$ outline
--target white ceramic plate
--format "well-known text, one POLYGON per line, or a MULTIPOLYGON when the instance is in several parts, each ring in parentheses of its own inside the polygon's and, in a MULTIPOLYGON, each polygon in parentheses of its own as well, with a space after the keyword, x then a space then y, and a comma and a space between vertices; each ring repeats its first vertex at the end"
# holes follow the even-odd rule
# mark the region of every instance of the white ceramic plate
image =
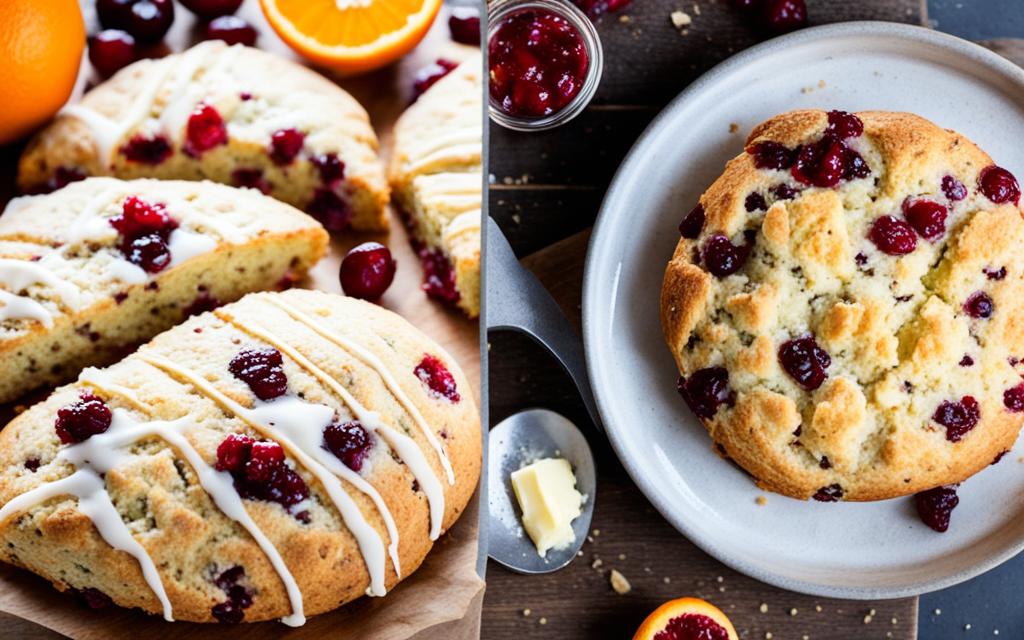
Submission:
POLYGON ((754 503, 759 492, 746 475, 712 453, 710 439, 674 390, 678 374, 659 327, 659 294, 664 268, 678 241, 678 222, 741 147, 752 126, 775 114, 796 108, 911 111, 965 134, 1016 175, 1024 177, 1024 71, 1000 57, 971 43, 921 28, 885 23, 860 22, 809 29, 757 46, 729 59, 694 83, 663 111, 635 145, 609 188, 590 246, 583 293, 584 333, 590 376, 609 438, 632 478, 664 517, 701 548, 737 570, 780 587, 823 596, 873 599, 914 595, 958 583, 1010 559, 1024 546, 1024 445, 963 485, 949 532, 937 534, 917 519, 911 498, 867 504, 801 502, 770 493, 765 507, 754 503))

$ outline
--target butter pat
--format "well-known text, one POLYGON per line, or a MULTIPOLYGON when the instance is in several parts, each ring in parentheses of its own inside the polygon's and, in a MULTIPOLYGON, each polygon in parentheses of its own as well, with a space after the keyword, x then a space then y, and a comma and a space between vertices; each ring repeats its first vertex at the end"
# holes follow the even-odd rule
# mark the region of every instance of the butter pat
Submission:
POLYGON ((537 461, 512 473, 511 482, 522 513, 523 526, 535 545, 540 556, 545 558, 547 550, 565 548, 576 540, 571 524, 574 519, 580 516, 583 497, 575 488, 576 481, 569 462, 563 459, 548 458, 537 461))

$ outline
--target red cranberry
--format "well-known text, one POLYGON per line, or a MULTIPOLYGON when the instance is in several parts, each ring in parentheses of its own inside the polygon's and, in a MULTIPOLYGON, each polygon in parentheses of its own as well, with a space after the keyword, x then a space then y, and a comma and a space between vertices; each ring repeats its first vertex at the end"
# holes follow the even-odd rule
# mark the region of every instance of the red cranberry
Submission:
POLYGON ((179 0, 182 5, 187 9, 199 17, 205 19, 210 19, 235 13, 241 5, 243 0, 179 0))
POLYGON ((819 462, 819 468, 826 470, 831 468, 832 464, 827 456, 822 456, 822 458, 819 462))
POLYGON ((818 143, 804 146, 799 149, 795 162, 791 169, 792 176, 799 182, 825 188, 834 187, 842 180, 845 170, 845 160, 848 149, 844 144, 831 137, 825 137, 818 143))
POLYGON ((1004 391, 1004 405, 1008 411, 1016 413, 1024 411, 1024 382, 1004 391))
POLYGON ((828 353, 819 346, 812 335, 807 335, 784 343, 779 347, 778 358, 780 363, 789 376, 795 380, 800 386, 809 391, 819 388, 828 376, 826 371, 831 364, 831 359, 828 353))
POLYGON ((225 15, 214 18, 202 27, 202 40, 221 40, 230 45, 240 44, 251 47, 256 46, 257 36, 257 30, 243 19, 233 15, 225 15))
POLYGON ((294 128, 288 128, 276 131, 271 136, 271 140, 269 154, 274 163, 280 166, 291 164, 302 149, 305 137, 304 133, 294 128))
POLYGON ((983 273, 985 274, 988 279, 998 281, 1003 280, 1007 274, 1007 270, 1005 266, 1004 266, 997 269, 989 267, 983 269, 983 273))
POLYGON ((926 199, 908 199, 902 205, 904 215, 909 223, 922 238, 933 241, 946 232, 945 222, 948 214, 947 208, 942 204, 926 199))
POLYGON ((125 29, 129 22, 131 15, 131 9, 136 0, 97 0, 95 5, 98 17, 103 27, 107 29, 125 29))
POLYGON ((154 203, 137 196, 128 196, 122 204, 122 213, 109 219, 109 223, 116 229, 121 236, 132 239, 143 235, 156 234, 163 236, 169 236, 170 232, 177 228, 178 224, 168 213, 163 203, 154 203))
POLYGON ((654 640, 729 640, 729 635, 727 630, 711 618, 700 614, 687 613, 670 619, 662 631, 655 633, 654 640))
POLYGON ((343 179, 345 174, 345 163, 339 159, 336 153, 328 153, 315 156, 310 160, 317 169, 319 173, 321 181, 326 185, 330 186, 343 179))
POLYGON ((681 221, 679 227, 679 232, 683 238, 692 239, 696 239, 701 233, 705 220, 705 212, 703 206, 698 203, 681 221))
POLYGON ((284 464, 285 456, 283 448, 277 442, 263 441, 253 442, 249 450, 249 458, 244 467, 246 481, 254 483, 265 483, 270 482, 276 469, 284 464))
POLYGON ((982 170, 979 176, 979 187, 983 194, 991 201, 997 204, 1009 202, 1019 204, 1021 193, 1019 185, 1015 177, 1006 169, 993 165, 982 170))
POLYGON ((989 295, 981 291, 972 294, 967 300, 964 306, 965 312, 973 318, 980 319, 986 319, 991 317, 994 311, 994 304, 989 295))
POLYGON ((270 347, 244 349, 232 359, 228 367, 230 372, 238 379, 246 383, 255 395, 262 400, 270 400, 284 395, 287 391, 288 382, 283 367, 283 360, 279 351, 270 347))
POLYGON ((381 297, 393 281, 396 269, 396 265, 388 248, 378 242, 368 242, 359 245, 349 251, 341 263, 340 272, 340 279, 343 291, 349 296, 374 301, 381 297))
POLYGON ((168 31, 174 20, 174 4, 172 0, 138 0, 131 5, 127 22, 124 28, 130 33, 141 43, 151 44, 160 42, 168 31))
POLYGON ((959 362, 959 366, 964 367, 970 367, 974 365, 974 360, 969 354, 965 354, 959 362))
POLYGON ((980 418, 980 406, 973 396, 963 396, 959 402, 943 401, 936 410, 932 418, 935 422, 947 428, 946 437, 948 441, 955 442, 961 441, 962 437, 976 426, 980 418))
POLYGON ((950 201, 959 201, 965 199, 968 194, 966 187, 956 178, 950 175, 947 175, 942 178, 941 185, 942 191, 950 201))
POLYGON ((804 0, 764 0, 761 15, 761 25, 768 32, 774 35, 784 34, 807 26, 807 10, 804 0))
POLYGON ((480 16, 479 10, 475 7, 453 7, 448 23, 451 36, 454 41, 469 45, 479 46, 481 41, 480 16))
POLYGON ((163 237, 157 234, 148 234, 132 239, 125 252, 125 256, 128 261, 140 267, 148 273, 154 274, 162 271, 169 265, 172 259, 170 249, 163 237))
POLYGON ((776 200, 781 201, 790 200, 799 195, 800 191, 786 184, 780 184, 772 189, 772 194, 776 200))
POLYGON ((244 618, 244 609, 248 608, 253 603, 253 594, 244 587, 237 583, 245 577, 244 567, 235 566, 226 570, 214 579, 214 584, 227 594, 228 598, 226 602, 214 606, 211 613, 219 621, 225 623, 240 623, 244 618))
POLYGON ((25 460, 24 465, 25 468, 33 473, 37 471, 41 465, 41 461, 37 458, 30 458, 25 460))
POLYGON ((752 192, 745 198, 745 208, 747 212, 752 212, 767 209, 767 204, 764 198, 760 193, 752 192))
POLYGON ((906 222, 893 216, 886 215, 879 218, 873 223, 869 233, 869 238, 877 247, 881 251, 886 254, 896 256, 909 254, 915 250, 917 241, 913 228, 906 222))
POLYGON ((125 31, 114 29, 107 29, 93 36, 89 42, 88 56, 91 63, 102 76, 109 77, 119 70, 135 61, 137 56, 135 39, 125 31))
POLYGON ((428 387, 434 397, 442 397, 453 403, 458 403, 461 398, 454 378, 441 360, 434 356, 428 354, 423 357, 419 364, 415 367, 414 372, 423 384, 428 387))
POLYGON ((834 484, 821 488, 811 497, 815 500, 821 502, 835 502, 840 500, 844 494, 842 487, 838 484, 834 484))
POLYGON ((184 310, 184 317, 190 317, 214 310, 224 305, 224 303, 211 294, 206 289, 202 289, 193 301, 184 310))
POLYGON ((1006 455, 1009 451, 1008 449, 1000 451, 989 465, 992 466, 998 464, 1006 455))
POLYGON ((88 176, 79 169, 62 165, 57 167, 52 176, 45 182, 28 189, 25 191, 26 195, 35 195, 51 193, 73 182, 84 180, 88 176))
POLYGON ((828 123, 826 131, 826 135, 832 135, 840 140, 844 140, 848 138, 861 136, 864 130, 863 123, 856 115, 844 111, 834 110, 827 113, 828 123))
POLYGON ((860 154, 852 149, 846 148, 844 156, 844 161, 843 180, 849 181, 868 177, 871 173, 870 168, 860 154))
POLYGON ((415 74, 413 88, 413 102, 417 99, 439 80, 444 77, 458 66, 457 63, 447 59, 439 58, 436 62, 420 70, 415 74))
POLYGON ((101 610, 113 606, 113 600, 103 592, 94 588, 89 587, 84 589, 70 589, 85 606, 92 610, 101 610))
POLYGON ((324 447, 334 455, 353 471, 359 472, 365 459, 372 447, 373 443, 367 432, 359 422, 346 422, 329 424, 323 431, 324 447))
POLYGON ((307 206, 307 212, 315 218, 330 232, 339 233, 348 229, 351 219, 351 211, 346 202, 331 189, 321 188, 315 191, 312 201, 307 206))
POLYGON ((119 150, 129 161, 152 165, 160 164, 172 155, 172 149, 166 137, 159 135, 148 137, 138 132, 123 146, 119 150))
POLYGON ((747 152, 753 156, 756 167, 760 169, 768 169, 783 170, 788 169, 792 166, 795 159, 795 153, 783 145, 773 141, 765 141, 754 144, 747 148, 747 152))
MULTIPOLYGON (((249 437, 232 433, 218 447, 216 469, 231 473, 235 487, 241 497, 279 503, 287 509, 309 498, 309 488, 299 475, 287 465, 283 449, 278 443, 270 441, 256 441, 249 437)), ((305 511, 293 515, 299 520, 308 521, 309 513, 305 511)))
POLYGON ((729 238, 723 234, 714 234, 708 238, 704 245, 702 255, 703 261, 708 271, 717 277, 722 278, 733 274, 740 270, 745 262, 752 248, 750 244, 739 246, 733 245, 729 238))
POLYGON ((83 392, 77 401, 58 410, 55 426, 56 432, 61 443, 66 444, 75 444, 83 442, 92 436, 106 432, 112 421, 112 413, 103 400, 92 394, 83 392))
POLYGON ((220 114, 213 106, 205 104, 199 104, 189 117, 186 130, 186 141, 184 147, 185 152, 194 157, 198 157, 204 152, 216 147, 227 143, 228 137, 226 126, 220 114))
POLYGON ((254 439, 248 436, 240 434, 229 434, 218 447, 216 469, 222 471, 226 471, 234 473, 243 471, 250 454, 254 439))
POLYGON ((232 183, 236 186, 256 189, 265 194, 271 193, 272 188, 268 181, 264 178, 263 170, 258 168, 237 168, 232 173, 232 183))
POLYGON ((914 495, 917 512, 922 521, 937 532, 947 532, 950 522, 950 517, 953 510, 959 503, 959 499, 957 495, 957 484, 937 487, 914 495))
POLYGON ((434 250, 424 248, 419 251, 419 255, 424 271, 424 280, 422 288, 428 296, 449 304, 456 304, 462 296, 456 286, 456 280, 455 271, 450 261, 440 249, 434 250))
POLYGON ((680 377, 677 383, 677 389, 692 412, 703 419, 711 419, 717 411, 720 405, 734 406, 735 395, 729 386, 729 375, 727 369, 720 367, 712 367, 696 371, 688 378, 680 377))

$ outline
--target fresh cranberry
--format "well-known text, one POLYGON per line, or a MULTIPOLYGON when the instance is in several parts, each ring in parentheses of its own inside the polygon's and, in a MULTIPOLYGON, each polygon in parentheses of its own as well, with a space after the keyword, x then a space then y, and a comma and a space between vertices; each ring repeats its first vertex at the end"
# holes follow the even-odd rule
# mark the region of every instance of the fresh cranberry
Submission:
POLYGON ((130 14, 124 27, 131 34, 141 43, 152 44, 160 42, 168 31, 174 20, 174 4, 172 0, 138 0, 131 5, 130 14))
POLYGON ((821 502, 835 502, 840 500, 844 493, 842 487, 838 484, 834 484, 821 488, 811 497, 815 500, 821 502))
POLYGON ((941 182, 941 187, 943 192, 950 201, 960 201, 966 198, 968 194, 966 187, 956 178, 950 175, 945 175, 941 182))
POLYGON ((1011 412, 1015 413, 1024 411, 1024 382, 1004 391, 1004 406, 1011 412))
POLYGON ((186 130, 186 141, 184 145, 184 151, 194 157, 198 157, 204 152, 228 142, 228 136, 225 124, 220 114, 213 106, 205 104, 199 104, 189 117, 186 130))
POLYGON ((87 177, 85 173, 78 169, 61 165, 57 167, 53 174, 46 182, 37 185, 25 191, 26 195, 32 195, 47 194, 62 188, 70 183, 83 180, 87 177))
POLYGON ((89 41, 88 55, 91 63, 102 76, 108 77, 137 59, 137 55, 135 39, 125 31, 116 29, 107 29, 91 37, 89 41))
POLYGON ((834 187, 842 180, 844 173, 847 148, 843 143, 828 136, 817 143, 803 146, 799 150, 795 161, 791 169, 791 175, 799 182, 825 188, 834 187))
POLYGON ((120 250, 128 261, 142 268, 149 273, 158 273, 167 267, 171 261, 172 256, 168 245, 171 232, 179 225, 167 212, 163 204, 150 202, 136 196, 129 196, 123 203, 121 214, 108 220, 121 236, 120 250))
POLYGON ((1015 177, 1006 169, 992 165, 982 170, 979 176, 979 188, 988 199, 997 204, 1011 202, 1016 205, 1020 202, 1021 193, 1019 185, 1015 177))
POLYGON ((935 422, 947 428, 946 439, 954 443, 960 441, 964 435, 976 426, 980 418, 980 407, 976 399, 971 396, 963 396, 959 402, 943 401, 936 410, 932 418, 935 422))
POLYGON ((202 27, 202 40, 221 40, 230 45, 240 44, 251 47, 256 46, 257 36, 257 30, 243 19, 233 15, 222 15, 211 20, 202 27))
POLYGON ((974 360, 969 354, 965 354, 961 359, 958 364, 962 367, 970 367, 974 365, 974 360))
POLYGON ((917 512, 922 521, 937 532, 947 532, 950 522, 950 517, 953 510, 959 503, 959 499, 957 495, 957 484, 937 487, 914 495, 917 512))
POLYGON ((763 0, 761 15, 761 27, 771 34, 778 35, 790 32, 807 26, 807 10, 804 0, 763 0))
POLYGON ((75 444, 83 442, 92 436, 106 432, 112 421, 112 413, 103 400, 92 394, 83 392, 77 401, 58 410, 55 426, 56 432, 61 443, 66 444, 75 444))
POLYGON ((272 190, 271 186, 264 176, 263 170, 258 168, 237 168, 232 173, 232 182, 235 186, 256 189, 265 194, 269 194, 272 190))
POLYGON ((616 11, 630 4, 631 0, 573 0, 574 4, 587 13, 590 17, 595 18, 605 13, 616 11))
POLYGON ((101 610, 113 606, 113 600, 103 592, 95 588, 89 587, 83 589, 70 589, 85 606, 92 610, 101 610))
POLYGON ((760 169, 768 169, 783 170, 788 169, 792 166, 795 159, 795 155, 794 151, 777 142, 771 141, 764 141, 754 144, 747 148, 747 152, 753 156, 756 167, 760 169))
POLYGON ((204 287, 188 306, 184 310, 184 317, 190 317, 214 310, 224 305, 224 303, 211 294, 204 287))
POLYGON ((677 390, 693 413, 704 419, 711 419, 717 411, 720 405, 733 406, 736 396, 729 386, 729 375, 727 369, 720 367, 711 367, 696 371, 688 378, 680 377, 677 383, 677 390))
POLYGON ((767 209, 767 204, 764 197, 761 194, 753 192, 746 197, 744 205, 747 212, 752 212, 767 209))
POLYGON ((125 29, 129 22, 131 15, 131 9, 136 0, 97 0, 95 5, 98 17, 103 27, 107 29, 125 29))
POLYGON ((852 149, 846 148, 844 156, 844 161, 843 180, 850 181, 865 178, 869 176, 871 172, 870 168, 860 154, 852 149))
POLYGON ((396 265, 388 248, 378 242, 368 242, 359 245, 349 251, 341 263, 340 272, 340 280, 344 293, 349 296, 374 301, 381 297, 393 281, 396 269, 396 265))
POLYGON ((238 379, 246 383, 255 395, 262 400, 267 401, 284 395, 287 391, 288 382, 283 367, 283 360, 279 351, 271 347, 242 349, 231 361, 228 368, 231 373, 238 379))
POLYGON ((285 456, 283 448, 277 442, 257 441, 252 444, 249 450, 249 458, 244 467, 245 477, 248 482, 257 483, 265 483, 270 481, 276 468, 284 464, 285 456))
POLYGON ((274 163, 280 166, 290 165, 302 149, 305 137, 304 133, 294 128, 288 128, 275 131, 271 136, 271 140, 269 154, 274 163))
POLYGON ((1003 280, 1007 274, 1007 270, 1005 266, 1003 266, 997 269, 989 267, 984 268, 983 272, 989 280, 993 280, 998 281, 1003 280))
POLYGON ((331 189, 321 188, 315 191, 313 198, 307 206, 307 212, 315 218, 330 232, 339 233, 348 229, 352 213, 347 203, 331 189))
POLYGON ((780 363, 789 376, 805 389, 809 391, 819 388, 828 376, 826 371, 831 364, 831 359, 828 353, 819 346, 813 336, 809 334, 802 337, 783 343, 779 348, 778 357, 780 363))
POLYGON ((452 263, 440 249, 431 250, 423 247, 418 253, 424 270, 424 281, 421 288, 431 297, 437 299, 448 304, 454 304, 459 301, 461 295, 456 286, 456 276, 452 263))
POLYGON ((800 192, 799 190, 786 184, 780 184, 772 189, 772 194, 776 200, 781 201, 790 200, 796 197, 800 192))
POLYGON ((869 238, 879 250, 886 254, 896 256, 909 254, 915 250, 917 242, 914 230, 907 222, 893 216, 887 215, 876 219, 869 232, 869 238))
POLYGON ((458 403, 461 399, 453 376, 441 360, 434 356, 426 354, 414 369, 414 373, 424 385, 428 387, 434 397, 442 397, 453 403, 458 403))
POLYGON ((481 39, 481 23, 479 10, 475 7, 467 7, 453 7, 448 23, 451 36, 454 41, 469 45, 479 46, 481 39))
POLYGON ((692 239, 696 239, 702 231, 705 220, 705 212, 703 206, 698 203, 682 220, 679 225, 679 232, 683 238, 692 239))
POLYGON ((843 111, 834 110, 827 113, 828 123, 826 134, 834 136, 840 140, 862 136, 864 128, 863 122, 854 114, 843 111))
POLYGON ((932 241, 944 234, 946 230, 945 224, 948 213, 946 206, 934 201, 925 199, 908 199, 902 205, 904 215, 909 223, 922 238, 932 241))
POLYGON ((119 150, 129 161, 152 165, 160 164, 172 155, 172 149, 166 137, 159 135, 148 137, 141 133, 137 133, 123 146, 119 150))
POLYGON ((359 472, 365 459, 372 447, 373 443, 367 432, 359 422, 346 422, 344 423, 333 423, 325 428, 323 434, 323 447, 334 455, 353 471, 359 472))
MULTIPOLYGON (((238 434, 231 434, 218 446, 216 469, 231 473, 237 491, 241 497, 277 503, 288 509, 309 497, 309 488, 299 475, 287 465, 284 451, 280 444, 272 441, 260 441, 238 434)), ((292 514, 299 520, 307 521, 309 516, 307 511, 292 514)))
POLYGON ((729 640, 729 635, 727 630, 710 617, 701 614, 688 613, 672 618, 665 624, 664 629, 655 634, 653 640, 729 640))
POLYGON ((458 63, 452 61, 447 59, 439 58, 432 64, 419 70, 414 76, 413 91, 413 102, 417 99, 439 80, 444 77, 458 66, 458 63))
POLYGON ((964 309, 967 314, 973 318, 980 319, 986 319, 991 317, 994 311, 994 304, 990 296, 983 291, 979 291, 974 293, 969 297, 964 305, 964 309))
POLYGON ((745 262, 752 248, 750 244, 736 246, 723 234, 714 234, 708 238, 704 245, 702 253, 703 261, 708 271, 717 277, 722 278, 733 274, 740 270, 745 262))
POLYGON ((343 179, 345 174, 345 163, 339 159, 336 153, 328 153, 315 156, 310 160, 317 169, 319 173, 321 181, 326 185, 330 186, 343 179))
POLYGON ((210 19, 235 13, 241 5, 244 0, 179 0, 182 5, 187 9, 202 19, 210 19))

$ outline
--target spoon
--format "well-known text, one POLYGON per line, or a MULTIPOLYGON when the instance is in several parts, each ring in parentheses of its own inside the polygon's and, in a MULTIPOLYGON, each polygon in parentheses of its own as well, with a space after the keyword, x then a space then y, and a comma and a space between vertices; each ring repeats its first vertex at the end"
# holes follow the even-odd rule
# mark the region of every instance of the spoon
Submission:
POLYGON ((490 431, 488 453, 488 500, 489 504, 488 553, 491 558, 511 570, 525 574, 539 574, 553 572, 566 566, 573 560, 588 535, 596 496, 596 470, 591 450, 584 436, 572 422, 557 413, 544 409, 531 409, 511 415, 490 431), (540 557, 533 542, 522 527, 518 505, 510 480, 511 473, 539 459, 558 457, 568 460, 576 477, 576 488, 584 497, 581 514, 572 523, 575 541, 564 549, 549 549, 544 558, 540 557))

